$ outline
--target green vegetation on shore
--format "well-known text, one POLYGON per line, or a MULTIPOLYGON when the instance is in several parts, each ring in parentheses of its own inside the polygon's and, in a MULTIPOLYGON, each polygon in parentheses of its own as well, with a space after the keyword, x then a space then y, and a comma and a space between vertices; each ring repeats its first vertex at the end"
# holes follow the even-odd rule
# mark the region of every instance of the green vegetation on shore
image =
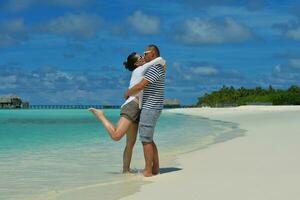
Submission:
POLYGON ((278 89, 274 89, 271 85, 266 89, 261 87, 257 87, 254 89, 247 89, 243 87, 236 89, 232 86, 230 87, 224 86, 220 89, 209 94, 206 93, 202 96, 198 98, 197 106, 223 107, 226 106, 234 106, 254 104, 285 105, 300 105, 300 87, 293 85, 286 90, 278 89))

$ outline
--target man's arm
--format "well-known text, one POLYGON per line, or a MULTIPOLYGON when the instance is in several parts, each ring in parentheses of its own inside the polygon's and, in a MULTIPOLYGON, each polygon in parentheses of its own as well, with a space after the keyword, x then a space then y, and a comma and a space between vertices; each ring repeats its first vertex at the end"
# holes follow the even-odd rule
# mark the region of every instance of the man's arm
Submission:
POLYGON ((141 80, 143 81, 141 81, 137 84, 131 88, 127 90, 124 94, 124 98, 127 99, 128 99, 128 97, 133 95, 144 89, 150 82, 148 80, 144 79, 141 80))

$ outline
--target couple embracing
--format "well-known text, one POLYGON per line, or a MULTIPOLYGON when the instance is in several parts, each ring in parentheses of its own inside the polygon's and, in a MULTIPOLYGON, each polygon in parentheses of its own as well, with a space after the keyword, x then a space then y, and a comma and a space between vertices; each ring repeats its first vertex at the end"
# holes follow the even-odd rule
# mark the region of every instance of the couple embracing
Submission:
POLYGON ((129 88, 124 94, 125 102, 121 107, 120 119, 115 127, 106 117, 102 111, 92 108, 89 109, 103 125, 110 136, 115 141, 119 141, 126 133, 127 140, 123 155, 123 172, 125 173, 130 171, 130 164, 134 145, 136 140, 137 132, 139 132, 139 136, 143 146, 145 162, 145 167, 142 174, 146 177, 159 174, 159 159, 157 147, 153 140, 154 130, 158 119, 162 111, 164 98, 164 89, 166 73, 166 62, 160 55, 159 48, 155 45, 149 45, 145 48, 144 57, 141 56, 137 53, 131 53, 124 64, 127 69, 132 72, 129 88))

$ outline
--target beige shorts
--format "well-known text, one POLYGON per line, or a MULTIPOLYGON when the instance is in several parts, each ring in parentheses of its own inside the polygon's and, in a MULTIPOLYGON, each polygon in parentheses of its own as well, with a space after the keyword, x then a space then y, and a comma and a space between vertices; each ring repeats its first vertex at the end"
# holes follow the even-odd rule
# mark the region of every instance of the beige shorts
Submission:
POLYGON ((129 120, 134 123, 138 123, 139 122, 140 114, 141 110, 139 109, 139 105, 138 103, 134 101, 130 101, 130 102, 124 105, 121 109, 120 116, 123 117, 127 118, 129 120))

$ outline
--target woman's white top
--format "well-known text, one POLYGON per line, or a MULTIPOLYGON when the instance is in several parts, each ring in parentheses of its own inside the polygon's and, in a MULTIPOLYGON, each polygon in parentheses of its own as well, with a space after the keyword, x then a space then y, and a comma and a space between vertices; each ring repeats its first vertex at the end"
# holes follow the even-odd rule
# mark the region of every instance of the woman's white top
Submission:
MULTIPOLYGON (((166 63, 166 62, 162 57, 158 57, 153 60, 149 62, 144 64, 144 65, 137 67, 132 73, 129 86, 129 90, 131 88, 140 82, 144 77, 144 75, 146 71, 150 66, 160 64, 164 66, 166 63)), ((139 108, 141 108, 142 92, 142 90, 134 95, 129 97, 124 103, 121 107, 122 107, 133 100, 137 97, 139 98, 139 108)))

